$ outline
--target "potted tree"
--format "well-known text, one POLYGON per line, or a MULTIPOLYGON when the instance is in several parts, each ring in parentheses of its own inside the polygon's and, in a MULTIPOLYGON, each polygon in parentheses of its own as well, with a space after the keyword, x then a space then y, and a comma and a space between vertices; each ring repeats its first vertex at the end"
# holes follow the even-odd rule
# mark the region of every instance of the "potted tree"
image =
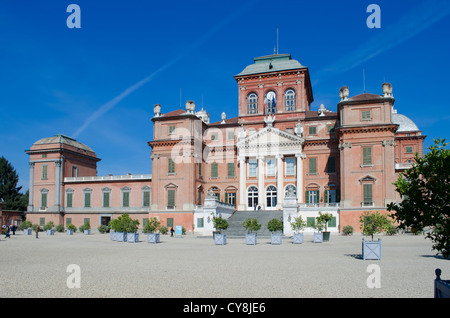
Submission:
POLYGON ((271 244, 278 245, 282 244, 282 233, 278 233, 276 232, 283 231, 283 222, 276 218, 274 218, 268 221, 267 227, 270 232, 272 232, 271 235, 271 244))
POLYGON ((303 234, 301 231, 305 228, 307 223, 305 222, 307 221, 303 220, 301 216, 297 217, 294 217, 294 221, 290 223, 293 230, 294 230, 293 239, 293 244, 302 244, 303 242, 303 234))
POLYGON ((73 235, 74 233, 74 231, 75 233, 77 229, 75 225, 73 224, 69 224, 65 227, 67 228, 66 233, 69 235, 73 235))
POLYGON ((261 225, 256 218, 247 218, 243 223, 243 227, 247 230, 246 239, 246 244, 249 245, 256 245, 257 243, 257 235, 256 231, 258 231, 261 227, 261 225))
POLYGON ((26 220, 22 222, 19 227, 22 229, 25 235, 32 235, 32 222, 28 220, 26 220))
POLYGON ((89 235, 90 233, 90 231, 91 227, 89 222, 85 222, 82 226, 79 227, 79 231, 84 233, 85 235, 89 235))
POLYGON ((123 222, 123 227, 126 234, 126 241, 132 243, 139 242, 139 237, 138 228, 139 224, 140 224, 138 220, 131 219, 131 217, 127 214, 122 214, 121 219, 122 224, 123 222))
POLYGON ((51 221, 48 222, 48 223, 44 225, 44 230, 45 230, 47 235, 54 235, 55 232, 54 227, 54 223, 51 221))
POLYGON ((360 227, 362 231, 362 234, 371 236, 371 241, 366 241, 363 237, 362 242, 362 256, 363 260, 369 259, 374 260, 381 260, 382 256, 382 242, 380 238, 376 241, 373 240, 374 235, 385 231, 389 227, 392 222, 388 219, 388 215, 383 215, 377 211, 373 213, 365 212, 360 217, 360 227))
POLYGON ((320 219, 324 226, 324 231, 322 231, 323 237, 323 241, 329 241, 330 236, 330 232, 327 231, 327 226, 328 222, 332 220, 333 217, 331 213, 327 213, 321 214, 323 213, 319 212, 319 216, 318 218, 320 219))
POLYGON ((214 227, 218 232, 219 233, 214 233, 214 243, 217 245, 225 245, 227 242, 227 238, 226 234, 222 234, 221 231, 227 229, 229 225, 227 221, 224 218, 220 217, 215 217, 214 215, 213 219, 213 223, 214 227))
POLYGON ((122 217, 123 219, 123 215, 121 216, 120 216, 116 219, 111 220, 109 223, 109 228, 113 230, 114 231, 110 231, 110 236, 111 240, 116 241, 122 242, 126 241, 127 235, 125 229, 125 222, 123 222, 122 217))
POLYGON ((155 217, 149 219, 149 221, 144 227, 143 233, 147 233, 147 242, 150 243, 159 243, 160 241, 160 233, 154 233, 159 229, 161 222, 155 217))

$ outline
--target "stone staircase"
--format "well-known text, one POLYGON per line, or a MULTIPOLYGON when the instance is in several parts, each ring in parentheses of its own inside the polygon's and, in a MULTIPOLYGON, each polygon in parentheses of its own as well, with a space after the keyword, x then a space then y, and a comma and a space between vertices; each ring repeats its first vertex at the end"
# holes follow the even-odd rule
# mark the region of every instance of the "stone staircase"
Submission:
POLYGON ((276 218, 282 220, 283 215, 283 211, 265 210, 258 211, 235 211, 231 217, 227 220, 230 226, 222 233, 226 234, 228 238, 237 237, 244 237, 247 231, 241 224, 248 218, 256 218, 261 225, 261 229, 257 233, 257 237, 270 237, 271 233, 267 228, 267 224, 270 219, 276 218))

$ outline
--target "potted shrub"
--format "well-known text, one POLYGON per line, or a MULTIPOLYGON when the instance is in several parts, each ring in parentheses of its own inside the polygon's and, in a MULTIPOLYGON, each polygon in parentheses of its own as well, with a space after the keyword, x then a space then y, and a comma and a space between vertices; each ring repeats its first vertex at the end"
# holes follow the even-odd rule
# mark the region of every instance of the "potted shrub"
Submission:
POLYGON ((66 229, 66 233, 69 235, 73 235, 74 231, 75 233, 77 229, 75 225, 73 224, 68 224, 66 227, 67 231, 66 229))
POLYGON ((362 256, 363 260, 369 259, 374 260, 381 260, 382 256, 382 242, 380 238, 376 241, 373 240, 374 235, 385 231, 389 227, 392 222, 388 219, 388 215, 383 215, 377 211, 373 213, 365 212, 360 217, 360 227, 362 231, 362 234, 371 236, 371 241, 366 241, 363 237, 362 242, 362 256))
POLYGON ((85 235, 89 235, 90 233, 90 228, 91 230, 90 224, 89 222, 85 222, 82 226, 79 227, 79 231, 84 233, 85 235))
POLYGON ((122 220, 122 216, 120 216, 116 219, 114 219, 109 222, 109 228, 113 230, 114 231, 110 231, 110 236, 111 240, 116 241, 122 242, 126 241, 126 237, 125 226, 124 222, 122 220))
POLYGON ((329 241, 330 236, 330 232, 327 231, 327 226, 328 222, 332 220, 332 216, 333 217, 331 213, 326 213, 322 214, 320 211, 318 216, 319 220, 323 225, 324 227, 324 231, 322 231, 323 237, 323 241, 329 241))
POLYGON ((96 229, 100 232, 99 233, 103 234, 107 232, 108 229, 106 225, 101 225, 96 229))
POLYGON ((217 245, 225 245, 227 242, 227 238, 226 234, 222 234, 221 231, 227 229, 229 225, 227 221, 224 218, 220 217, 215 217, 214 215, 213 219, 213 223, 214 227, 218 232, 219 233, 214 233, 214 243, 217 245))
POLYGON ((257 243, 257 235, 256 231, 258 231, 261 227, 261 225, 256 218, 247 218, 243 223, 243 227, 247 230, 246 239, 246 244, 249 245, 256 245, 257 243))
POLYGON ((31 221, 27 220, 26 220, 22 222, 19 227, 22 229, 25 235, 32 235, 32 226, 33 226, 31 221))
POLYGON ((303 220, 301 216, 297 217, 294 217, 294 221, 290 223, 293 230, 294 230, 293 239, 293 244, 302 244, 303 242, 303 234, 301 231, 306 227, 307 223, 305 220, 303 220))
POLYGON ((64 232, 64 225, 62 224, 58 224, 60 225, 55 226, 55 231, 60 232, 60 233, 64 232))
POLYGON ((344 226, 342 231, 343 235, 348 236, 353 234, 354 230, 354 229, 351 225, 347 225, 345 226, 344 226))
POLYGON ((122 214, 121 218, 122 216, 121 222, 123 222, 124 226, 124 230, 126 233, 126 241, 132 243, 139 242, 139 237, 138 228, 139 224, 140 224, 138 220, 131 219, 129 215, 127 214, 122 214))
POLYGON ((322 243, 323 241, 323 231, 325 227, 324 220, 319 216, 320 217, 316 217, 313 224, 312 225, 313 228, 317 230, 317 232, 314 232, 313 235, 313 242, 316 243, 322 243))
POLYGON ((149 221, 145 226, 143 232, 147 234, 147 242, 150 243, 159 243, 160 241, 160 233, 154 233, 159 229, 161 222, 155 217, 149 219, 149 221))
POLYGON ((277 233, 275 232, 283 231, 283 222, 278 219, 274 218, 268 221, 267 227, 270 232, 272 232, 271 235, 271 244, 278 245, 282 244, 282 233, 277 233))
POLYGON ((44 225, 44 230, 45 230, 47 235, 54 235, 55 232, 54 227, 54 223, 51 221, 48 222, 48 223, 44 225))

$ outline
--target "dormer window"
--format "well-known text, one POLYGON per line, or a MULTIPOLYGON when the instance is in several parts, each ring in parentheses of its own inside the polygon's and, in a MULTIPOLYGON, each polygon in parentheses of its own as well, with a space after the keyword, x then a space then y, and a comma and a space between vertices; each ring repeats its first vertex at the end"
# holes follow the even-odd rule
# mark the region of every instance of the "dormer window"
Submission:
POLYGON ((292 89, 287 89, 285 93, 285 111, 292 111, 296 109, 295 96, 295 91, 292 89))

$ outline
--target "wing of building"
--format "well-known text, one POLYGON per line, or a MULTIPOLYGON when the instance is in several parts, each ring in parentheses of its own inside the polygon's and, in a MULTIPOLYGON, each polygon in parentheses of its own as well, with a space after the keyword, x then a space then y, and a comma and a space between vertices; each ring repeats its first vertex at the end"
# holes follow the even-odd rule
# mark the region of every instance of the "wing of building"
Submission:
POLYGON ((254 58, 254 62, 235 76, 238 90, 238 117, 228 119, 224 110, 220 121, 210 122, 210 114, 204 109, 196 110, 194 101, 188 101, 185 109, 173 110, 159 104, 155 105, 152 119, 154 139, 147 144, 152 148, 151 163, 151 174, 116 176, 96 176, 96 165, 99 160, 92 149, 69 137, 60 135, 39 140, 27 152, 30 156, 30 202, 27 216, 42 224, 51 220, 66 224, 70 222, 78 226, 88 219, 93 228, 123 213, 128 213, 145 224, 149 217, 158 217, 168 228, 181 224, 188 231, 204 234, 212 232, 210 211, 228 216, 245 211, 259 209, 263 212, 268 210, 285 211, 287 206, 294 207, 294 215, 301 215, 311 222, 320 210, 334 214, 328 229, 338 232, 347 224, 359 231, 359 216, 365 211, 385 211, 388 203, 400 200, 393 184, 399 173, 410 166, 416 152, 423 157, 423 135, 414 123, 395 109, 391 83, 380 83, 380 94, 360 94, 352 97, 348 87, 343 87, 338 91, 340 100, 334 113, 322 104, 316 112, 310 109, 313 96, 308 68, 292 58, 290 54, 276 54, 254 58))

